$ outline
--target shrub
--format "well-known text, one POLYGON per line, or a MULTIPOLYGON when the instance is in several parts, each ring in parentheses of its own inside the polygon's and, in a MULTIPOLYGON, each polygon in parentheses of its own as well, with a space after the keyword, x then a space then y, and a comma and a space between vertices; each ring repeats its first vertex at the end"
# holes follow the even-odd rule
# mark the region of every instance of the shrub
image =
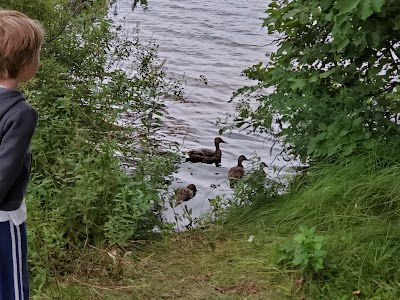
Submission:
POLYGON ((161 61, 157 56, 157 46, 150 44, 144 45, 137 39, 125 40, 107 16, 107 6, 104 1, 94 1, 79 12, 69 8, 67 1, 42 0, 38 1, 17 0, 13 1, 3 1, 2 7, 20 10, 43 23, 47 33, 46 42, 42 50, 42 63, 37 77, 22 87, 29 101, 39 112, 38 128, 31 145, 34 155, 32 179, 27 197, 29 241, 29 264, 34 290, 39 294, 59 275, 67 274, 76 270, 76 264, 90 245, 106 246, 117 245, 127 245, 129 240, 147 235, 158 221, 151 211, 160 204, 161 200, 158 194, 165 184, 163 176, 172 171, 177 162, 176 155, 171 154, 159 155, 159 143, 157 136, 164 108, 163 99, 172 95, 176 98, 182 96, 181 83, 168 77, 161 61), (122 70, 121 61, 129 59, 133 63, 122 70))

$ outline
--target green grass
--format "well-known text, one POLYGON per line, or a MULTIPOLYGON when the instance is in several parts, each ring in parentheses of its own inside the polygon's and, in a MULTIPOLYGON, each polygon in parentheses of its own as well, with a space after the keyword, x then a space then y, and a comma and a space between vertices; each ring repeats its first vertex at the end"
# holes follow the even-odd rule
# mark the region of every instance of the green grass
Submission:
MULTIPOLYGON (((60 286, 62 294, 58 299, 116 299, 120 300, 135 299, 206 299, 223 300, 246 299, 290 299, 290 291, 283 291, 279 285, 290 285, 292 279, 288 276, 286 284, 280 279, 275 283, 275 278, 280 272, 272 262, 264 255, 273 244, 268 242, 266 250, 262 241, 247 242, 248 237, 247 233, 229 233, 222 227, 215 226, 205 231, 193 231, 177 234, 165 240, 145 244, 138 250, 120 257, 120 265, 123 272, 117 276, 118 263, 108 256, 106 251, 100 250, 92 256, 98 258, 97 263, 84 266, 92 271, 85 274, 81 272, 63 277, 60 286)), ((42 297, 36 299, 48 299, 42 297)))
POLYGON ((258 198, 252 205, 231 212, 220 226, 215 224, 206 229, 184 232, 159 241, 142 243, 128 256, 122 257, 117 264, 101 249, 96 256, 104 255, 98 267, 91 267, 92 272, 86 275, 76 274, 73 280, 70 275, 63 278, 61 287, 77 285, 81 294, 70 299, 223 299, 320 299, 400 299, 400 186, 398 182, 400 175, 400 156, 396 152, 397 146, 377 152, 372 152, 334 164, 324 164, 311 168, 303 178, 295 181, 289 194, 272 198, 258 198), (327 237, 325 247, 327 251, 325 269, 316 274, 309 270, 302 271, 289 265, 277 265, 278 247, 299 232, 301 224, 318 227, 316 234, 327 237), (254 236, 253 242, 247 241, 250 235, 254 236), (361 294, 353 295, 358 290, 361 294))
POLYGON ((361 155, 334 165, 329 164, 316 166, 309 171, 297 189, 293 189, 291 193, 273 201, 265 199, 242 211, 233 213, 228 222, 241 230, 252 228, 258 229, 258 234, 289 238, 296 234, 300 225, 317 226, 317 233, 328 238, 326 246, 327 253, 327 268, 317 275, 306 273, 302 289, 313 299, 351 299, 353 291, 361 290, 361 299, 400 299, 400 226, 399 222, 400 208, 400 186, 398 182, 400 175, 400 157, 396 152, 397 146, 377 152, 361 155))

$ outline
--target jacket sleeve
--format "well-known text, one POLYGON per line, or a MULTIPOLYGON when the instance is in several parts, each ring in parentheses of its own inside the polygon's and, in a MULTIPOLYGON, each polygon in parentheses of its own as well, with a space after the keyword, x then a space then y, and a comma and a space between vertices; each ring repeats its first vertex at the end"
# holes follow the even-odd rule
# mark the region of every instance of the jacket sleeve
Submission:
POLYGON ((8 191, 21 171, 25 156, 28 150, 37 122, 37 112, 32 108, 25 108, 27 109, 20 110, 11 115, 5 123, 3 129, 2 128, 4 134, 0 144, 0 203, 2 203, 8 191))

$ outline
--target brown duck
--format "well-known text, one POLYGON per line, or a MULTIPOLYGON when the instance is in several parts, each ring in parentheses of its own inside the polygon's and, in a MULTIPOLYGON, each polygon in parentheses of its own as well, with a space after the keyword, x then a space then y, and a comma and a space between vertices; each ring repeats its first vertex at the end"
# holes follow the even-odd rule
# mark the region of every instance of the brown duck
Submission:
POLYGON ((194 184, 190 184, 186 187, 178 188, 177 190, 176 197, 176 201, 175 206, 176 206, 185 201, 187 201, 194 197, 196 193, 197 189, 195 185, 194 184))
POLYGON ((219 146, 220 143, 227 143, 221 139, 223 138, 217 137, 214 139, 215 147, 216 147, 215 151, 210 149, 200 148, 202 149, 194 149, 189 151, 188 153, 189 157, 187 161, 195 162, 210 163, 214 163, 219 164, 221 161, 222 153, 219 146))
POLYGON ((244 155, 240 155, 238 159, 238 165, 229 169, 228 174, 228 179, 233 180, 240 179, 244 174, 244 168, 242 164, 242 163, 244 160, 248 160, 244 155))

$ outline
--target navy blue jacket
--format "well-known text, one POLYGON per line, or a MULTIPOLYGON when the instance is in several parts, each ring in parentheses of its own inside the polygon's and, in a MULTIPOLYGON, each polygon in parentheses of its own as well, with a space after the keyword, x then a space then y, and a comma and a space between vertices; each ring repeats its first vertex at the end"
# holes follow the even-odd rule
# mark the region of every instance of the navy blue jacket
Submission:
POLYGON ((25 195, 30 176, 32 155, 30 148, 30 144, 37 122, 37 112, 25 101, 25 97, 17 90, 10 90, 1 88, 0 91, 0 210, 7 211, 15 210, 19 208, 25 195))

